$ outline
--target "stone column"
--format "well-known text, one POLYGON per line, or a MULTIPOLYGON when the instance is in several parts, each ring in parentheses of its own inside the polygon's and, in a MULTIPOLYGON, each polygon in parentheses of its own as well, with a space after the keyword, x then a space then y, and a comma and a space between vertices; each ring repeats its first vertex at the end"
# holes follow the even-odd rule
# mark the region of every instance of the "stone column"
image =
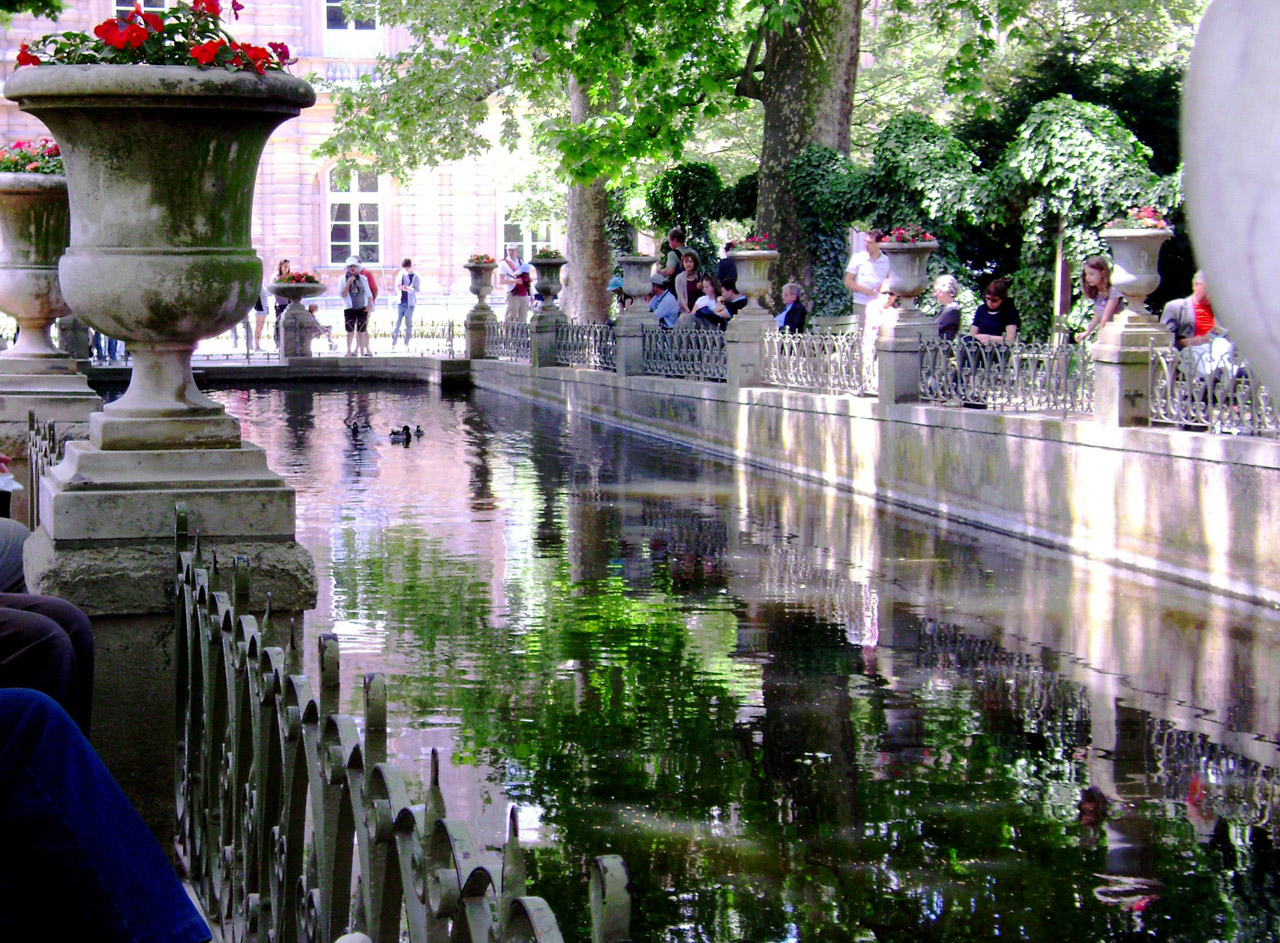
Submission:
POLYGON ((616 374, 621 378, 640 376, 644 375, 643 364, 643 328, 645 324, 657 323, 642 298, 635 298, 630 305, 619 314, 615 327, 616 352, 615 356, 616 374))
POLYGON ((260 615, 268 601, 283 620, 315 605, 315 564, 295 539, 295 494, 267 465, 262 449, 242 441, 238 421, 196 388, 189 360, 196 343, 236 323, 260 290, 262 265, 251 244, 251 193, 262 149, 274 128, 314 102, 314 92, 304 81, 281 73, 253 76, 179 66, 103 65, 89 69, 64 65, 20 70, 5 83, 5 95, 45 122, 62 147, 72 218, 71 243, 58 264, 59 285, 73 311, 104 333, 127 341, 134 360, 128 392, 89 420, 89 441, 68 442, 64 458, 40 479, 38 489, 39 526, 24 545, 25 578, 31 591, 57 595, 83 608, 93 623, 97 651, 93 743, 164 847, 173 847, 176 685, 173 589, 175 506, 187 504, 207 555, 246 555, 256 577, 249 608, 260 615), (116 158, 129 154, 127 174, 116 158))
POLYGON ((556 328, 558 324, 567 324, 567 319, 557 306, 551 305, 532 315, 529 325, 531 348, 531 365, 536 370, 556 365, 555 350, 556 328))
POLYGON ((884 404, 919 401, 920 396, 921 352, 926 341, 937 341, 939 336, 933 319, 917 311, 908 313, 904 311, 892 322, 881 327, 877 341, 879 401, 884 404))
POLYGON ((1150 417, 1150 361, 1152 348, 1168 348, 1173 342, 1173 335, 1146 311, 1145 298, 1160 284, 1156 265, 1161 245, 1172 235, 1167 229, 1136 230, 1108 229, 1101 233, 1111 247, 1115 261, 1112 284, 1125 294, 1128 304, 1100 332, 1092 350, 1095 363, 1095 420, 1103 425, 1118 426, 1147 425, 1150 417))

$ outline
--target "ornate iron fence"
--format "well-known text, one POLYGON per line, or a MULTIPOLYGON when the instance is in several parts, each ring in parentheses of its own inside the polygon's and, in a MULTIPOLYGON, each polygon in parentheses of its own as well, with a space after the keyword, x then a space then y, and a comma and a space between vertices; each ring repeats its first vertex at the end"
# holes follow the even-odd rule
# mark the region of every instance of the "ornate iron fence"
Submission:
MULTIPOLYGON (((406 344, 405 351, 409 354, 440 357, 452 359, 455 355, 455 321, 415 320, 410 339, 411 343, 406 344)), ((392 335, 394 321, 370 326, 370 337, 377 339, 389 339, 392 335)))
POLYGON ((938 404, 989 407, 1012 411, 1092 413, 1094 397, 1094 362, 1088 348, 1074 344, 1048 344, 982 345, 970 337, 951 341, 927 341, 921 352, 920 394, 923 400, 938 404))
POLYGON ((65 447, 65 437, 59 439, 55 422, 36 418, 35 411, 28 411, 28 438, 27 445, 28 473, 26 485, 27 493, 27 528, 34 532, 40 525, 38 492, 40 478, 52 467, 62 460, 65 447))
POLYGON ((596 370, 615 371, 616 345, 614 327, 609 324, 579 324, 557 323, 555 341, 555 362, 559 365, 582 365, 596 370))
POLYGON ((658 327, 644 326, 642 340, 644 374, 680 378, 725 382, 728 374, 724 332, 716 330, 685 329, 675 330, 658 327))
POLYGON ((1216 343, 1182 349, 1152 347, 1150 363, 1150 421, 1154 424, 1172 424, 1207 432, 1272 437, 1280 435, 1280 428, 1269 390, 1255 379, 1247 359, 1240 356, 1234 347, 1213 351, 1216 343))
POLYGON ((847 332, 818 332, 801 334, 767 333, 764 338, 764 370, 767 381, 774 386, 826 393, 847 393, 861 395, 875 395, 878 389, 878 364, 873 335, 867 344, 860 329, 847 332))
POLYGON ((487 358, 526 362, 530 362, 532 352, 529 325, 525 324, 490 321, 485 324, 485 350, 487 358))
MULTIPOLYGON (((450 940, 562 941, 556 919, 544 899, 528 895, 514 809, 501 858, 482 856, 465 823, 447 817, 434 750, 425 806, 412 804, 402 773, 387 760, 386 681, 381 673, 364 676, 364 736, 353 717, 339 713, 339 660, 336 635, 319 638, 319 689, 301 672, 295 625, 282 640, 269 609, 260 624, 247 610, 249 575, 246 560, 237 557, 229 574, 212 557, 207 565, 182 504, 177 511, 178 780, 178 851, 204 907, 224 943, 271 940, 275 943, 331 943, 349 932, 346 943, 437 943, 450 940)), ((625 863, 614 855, 592 860, 589 887, 593 942, 630 940, 630 890, 625 863)))

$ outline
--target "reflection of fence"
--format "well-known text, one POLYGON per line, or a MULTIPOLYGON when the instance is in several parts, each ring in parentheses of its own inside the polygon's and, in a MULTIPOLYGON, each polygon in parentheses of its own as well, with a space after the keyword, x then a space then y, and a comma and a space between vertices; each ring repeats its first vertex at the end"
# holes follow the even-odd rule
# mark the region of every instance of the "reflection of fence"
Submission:
POLYGON ((531 342, 528 324, 488 321, 485 325, 485 353, 488 358, 526 362, 531 360, 531 342))
POLYGON ((559 365, 578 365, 597 370, 615 371, 616 345, 613 325, 606 324, 571 324, 562 322, 556 324, 555 349, 555 363, 559 365))
POLYGON ((866 345, 860 329, 845 333, 827 333, 789 334, 770 332, 765 335, 763 365, 767 381, 774 386, 826 393, 847 393, 873 396, 877 390, 877 361, 873 336, 866 345))
POLYGON ((1150 365, 1150 422, 1179 425, 1211 432, 1275 437, 1280 433, 1280 429, 1268 389, 1254 380, 1249 363, 1234 348, 1215 354, 1212 344, 1182 349, 1152 347, 1150 365))
MULTIPOLYGON (((228 575, 214 560, 206 567, 197 539, 191 540, 185 508, 179 506, 177 527, 179 723, 178 850, 205 909, 225 940, 334 940, 347 932, 362 933, 375 943, 469 940, 517 941, 561 939, 555 917, 544 900, 528 895, 514 809, 501 859, 488 865, 463 821, 447 818, 434 751, 425 805, 413 805, 403 774, 387 761, 386 682, 381 674, 365 675, 363 736, 354 718, 340 713, 337 637, 321 635, 318 691, 300 670, 300 655, 291 638, 281 648, 269 610, 261 625, 247 613, 248 571, 241 557, 228 575)), ((595 857, 589 870, 593 940, 629 940, 630 904, 625 864, 616 856, 595 857)))
POLYGON ((1094 396, 1094 366, 1092 356, 1084 346, 1071 344, 1048 344, 983 345, 970 337, 951 341, 927 341, 921 352, 921 398, 937 404, 982 406, 1012 411, 1092 412, 1094 396))
POLYGON ((727 362, 724 333, 716 330, 678 329, 644 326, 642 335, 643 353, 643 373, 650 375, 724 382, 727 378, 727 362))

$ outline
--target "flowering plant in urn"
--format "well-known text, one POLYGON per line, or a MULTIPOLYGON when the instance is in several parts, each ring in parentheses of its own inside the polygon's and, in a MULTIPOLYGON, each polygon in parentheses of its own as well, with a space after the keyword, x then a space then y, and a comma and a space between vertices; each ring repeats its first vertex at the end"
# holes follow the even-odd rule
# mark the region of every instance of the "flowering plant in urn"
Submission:
POLYGON ((63 166, 59 146, 52 139, 42 138, 37 140, 17 141, 0 149, 0 173, 33 173, 59 175, 63 173, 63 166))
POLYGON ((1159 211, 1150 206, 1131 207, 1127 212, 1125 217, 1116 218, 1107 223, 1104 229, 1127 230, 1147 229, 1172 231, 1172 228, 1159 211))

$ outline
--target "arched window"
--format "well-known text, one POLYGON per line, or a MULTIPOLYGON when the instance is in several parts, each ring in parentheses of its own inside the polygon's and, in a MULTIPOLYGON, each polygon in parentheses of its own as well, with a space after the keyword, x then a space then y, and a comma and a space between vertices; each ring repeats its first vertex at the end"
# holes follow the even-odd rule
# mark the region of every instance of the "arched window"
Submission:
POLYGON ((380 182, 377 174, 371 167, 363 166, 347 169, 336 166, 329 170, 327 191, 329 230, 328 239, 330 264, 342 266, 349 255, 357 255, 363 264, 381 264, 381 231, 380 182))

